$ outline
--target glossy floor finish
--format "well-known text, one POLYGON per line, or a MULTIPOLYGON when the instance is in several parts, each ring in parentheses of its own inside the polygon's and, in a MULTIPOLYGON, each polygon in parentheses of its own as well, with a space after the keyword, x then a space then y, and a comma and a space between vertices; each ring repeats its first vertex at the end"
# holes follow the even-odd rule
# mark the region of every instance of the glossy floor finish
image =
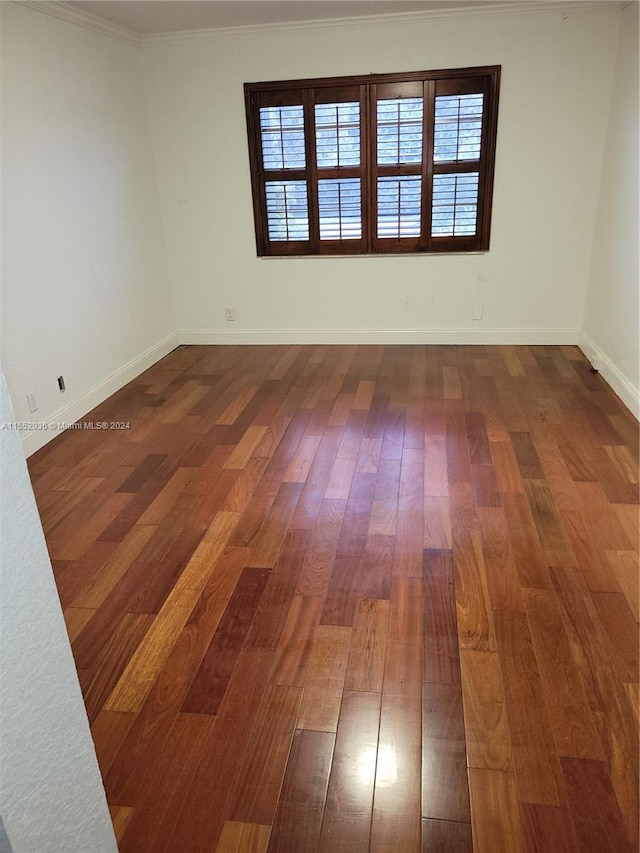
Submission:
POLYGON ((179 348, 105 403, 85 420, 131 424, 129 429, 68 431, 30 459, 30 467, 120 847, 126 853, 276 853, 507 851, 623 853, 637 849, 638 734, 638 428, 634 420, 574 347, 230 346, 179 348))

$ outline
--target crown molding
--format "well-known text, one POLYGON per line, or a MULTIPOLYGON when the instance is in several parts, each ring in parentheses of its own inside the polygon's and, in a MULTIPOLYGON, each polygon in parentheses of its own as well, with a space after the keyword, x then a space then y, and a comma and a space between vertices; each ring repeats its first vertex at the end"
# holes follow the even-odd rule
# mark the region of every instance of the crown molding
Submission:
POLYGON ((75 8, 62 0, 13 0, 18 5, 42 13, 66 22, 134 46, 244 35, 294 32, 319 29, 338 29, 358 27, 399 26, 459 19, 478 18, 512 14, 572 13, 614 8, 619 10, 629 3, 624 0, 518 0, 479 7, 470 0, 467 6, 415 12, 374 15, 216 28, 201 29, 141 35, 89 13, 75 8))
POLYGON ((106 36, 131 45, 137 46, 141 45, 141 37, 133 31, 109 22, 95 15, 77 9, 60 0, 45 0, 45 2, 38 2, 38 0, 13 0, 18 5, 42 13, 71 24, 106 36))
POLYGON ((305 31, 319 29, 336 29, 418 24, 446 20, 489 17, 510 14, 572 13, 616 8, 621 9, 625 0, 518 0, 479 7, 469 0, 469 6, 424 11, 314 20, 191 30, 141 35, 140 40, 144 46, 167 42, 186 41, 243 35, 263 35, 272 33, 305 31))

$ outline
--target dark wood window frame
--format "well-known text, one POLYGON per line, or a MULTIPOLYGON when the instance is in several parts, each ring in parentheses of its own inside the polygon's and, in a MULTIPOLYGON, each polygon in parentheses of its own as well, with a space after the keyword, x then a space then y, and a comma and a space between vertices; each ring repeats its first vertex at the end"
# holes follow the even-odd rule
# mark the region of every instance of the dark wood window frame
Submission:
MULTIPOLYGON (((367 255, 401 253, 476 252, 489 250, 500 75, 500 65, 458 69, 244 84, 257 251, 259 256, 367 255), (469 97, 482 94, 478 158, 434 159, 436 98, 454 96, 469 97), (422 119, 416 120, 422 129, 420 161, 403 162, 399 152, 395 165, 378 163, 378 102, 390 104, 405 98, 422 99, 422 119), (359 104, 359 164, 324 166, 317 164, 316 105, 359 104), (319 181, 336 184, 347 179, 360 181, 360 226, 357 239, 320 239, 319 181), (304 108, 296 113, 299 122, 297 136, 287 136, 287 130, 278 129, 282 168, 265 169, 263 159, 263 136, 261 130, 261 109, 295 106, 304 108), (445 219, 457 222, 457 210, 476 210, 474 234, 463 231, 443 235, 433 232, 434 181, 443 191, 436 198, 445 200, 445 219), (392 193, 397 190, 397 219, 390 229, 399 232, 392 236, 381 236, 377 199, 385 179, 392 193), (287 192, 283 181, 307 193, 298 208, 302 209, 306 200, 308 215, 301 238, 299 221, 289 215, 287 192), (414 219, 419 233, 402 234, 400 224, 406 214, 401 213, 401 192, 417 186, 420 194, 413 199, 414 219), (271 240, 269 228, 280 209, 270 208, 271 220, 267 211, 267 186, 272 198, 285 207, 286 226, 271 240), (456 206, 458 182, 464 187, 465 181, 477 194, 469 207, 456 206), (297 154, 287 166, 282 138, 297 139, 297 154), (449 175, 449 184, 438 177, 449 175), (451 208, 451 186, 454 200, 451 208)), ((455 136, 460 143, 460 123, 455 136)), ((341 228, 342 213, 337 214, 341 228)), ((398 153, 401 144, 398 130, 398 153)))

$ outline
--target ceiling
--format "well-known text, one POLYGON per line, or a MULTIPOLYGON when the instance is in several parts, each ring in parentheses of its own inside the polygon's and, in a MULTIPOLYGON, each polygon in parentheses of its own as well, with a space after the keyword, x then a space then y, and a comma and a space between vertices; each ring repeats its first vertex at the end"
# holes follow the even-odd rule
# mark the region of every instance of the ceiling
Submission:
POLYGON ((499 5, 503 2, 513 5, 509 0, 67 0, 65 6, 88 13, 140 35, 146 35, 204 29, 284 23, 397 13, 449 10, 499 5))

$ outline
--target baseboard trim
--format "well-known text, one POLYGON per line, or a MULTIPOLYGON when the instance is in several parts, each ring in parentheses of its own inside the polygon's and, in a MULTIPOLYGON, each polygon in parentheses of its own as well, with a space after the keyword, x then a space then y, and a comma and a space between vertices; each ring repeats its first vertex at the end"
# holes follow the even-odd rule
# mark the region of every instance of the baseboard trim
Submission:
POLYGON ((201 344, 208 345, 243 344, 251 345, 270 344, 448 344, 511 345, 578 344, 579 331, 574 329, 546 329, 542 330, 520 329, 458 329, 426 330, 407 329, 309 330, 276 330, 254 329, 239 330, 217 329, 183 329, 178 332, 179 343, 187 345, 201 344))
POLYGON ((636 418, 640 420, 640 391, 614 363, 606 354, 586 333, 582 332, 579 336, 578 345, 591 364, 596 368, 602 377, 636 418))
POLYGON ((101 382, 93 386, 74 400, 54 413, 44 423, 47 428, 26 432, 21 438, 23 450, 27 458, 61 433, 55 425, 62 423, 74 423, 113 394, 169 353, 179 345, 177 333, 173 333, 124 365, 101 382))

